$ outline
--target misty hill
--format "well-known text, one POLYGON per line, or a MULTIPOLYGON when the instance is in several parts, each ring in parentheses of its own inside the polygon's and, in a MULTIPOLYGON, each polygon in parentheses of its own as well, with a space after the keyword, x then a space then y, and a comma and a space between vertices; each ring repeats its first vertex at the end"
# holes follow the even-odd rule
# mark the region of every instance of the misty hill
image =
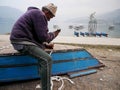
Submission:
POLYGON ((18 9, 7 6, 0 6, 0 18, 6 18, 17 19, 23 12, 18 9))
POLYGON ((120 9, 118 9, 113 11, 112 11, 108 13, 102 14, 104 15, 99 15, 99 17, 97 17, 105 20, 108 21, 120 21, 120 9))
POLYGON ((6 6, 0 6, 0 34, 10 33, 9 32, 11 31, 12 27, 15 22, 23 13, 23 12, 18 9, 6 6))
MULTIPOLYGON (((95 15, 95 16, 97 19, 98 23, 109 22, 110 23, 114 23, 112 22, 117 23, 119 23, 120 25, 120 9, 119 9, 112 11, 101 15, 97 15, 97 11, 95 15)), ((68 20, 65 22, 69 22, 80 23, 88 23, 89 19, 89 15, 88 17, 79 17, 68 20)))

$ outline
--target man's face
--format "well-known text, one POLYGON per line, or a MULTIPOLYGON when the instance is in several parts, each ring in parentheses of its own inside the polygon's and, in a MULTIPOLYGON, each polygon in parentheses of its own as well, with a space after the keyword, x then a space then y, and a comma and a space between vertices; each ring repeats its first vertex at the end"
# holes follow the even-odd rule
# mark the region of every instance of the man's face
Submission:
POLYGON ((52 13, 49 11, 46 13, 47 20, 50 21, 50 19, 54 17, 52 13))

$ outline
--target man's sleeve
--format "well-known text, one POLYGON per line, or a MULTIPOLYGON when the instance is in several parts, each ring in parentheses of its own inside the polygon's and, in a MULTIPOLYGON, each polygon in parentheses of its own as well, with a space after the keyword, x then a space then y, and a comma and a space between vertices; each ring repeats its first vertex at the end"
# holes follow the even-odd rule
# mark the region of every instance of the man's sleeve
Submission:
POLYGON ((42 14, 39 13, 41 12, 38 11, 34 12, 34 14, 32 16, 33 23, 35 32, 40 42, 48 42, 48 43, 54 39, 55 37, 54 33, 53 32, 47 33, 49 32, 48 27, 48 25, 46 17, 42 14))

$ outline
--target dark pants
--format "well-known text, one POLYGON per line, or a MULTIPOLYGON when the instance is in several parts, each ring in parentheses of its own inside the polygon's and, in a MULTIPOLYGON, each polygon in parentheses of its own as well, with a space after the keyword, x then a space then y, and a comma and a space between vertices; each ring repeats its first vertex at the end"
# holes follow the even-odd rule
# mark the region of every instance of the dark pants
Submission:
POLYGON ((51 74, 51 70, 52 60, 50 56, 48 55, 50 54, 48 54, 43 50, 40 48, 36 46, 24 45, 22 50, 18 50, 21 52, 29 55, 35 57, 38 61, 39 65, 39 69, 41 78, 41 82, 42 90, 51 90, 51 87, 50 89, 51 85, 50 80, 51 74))

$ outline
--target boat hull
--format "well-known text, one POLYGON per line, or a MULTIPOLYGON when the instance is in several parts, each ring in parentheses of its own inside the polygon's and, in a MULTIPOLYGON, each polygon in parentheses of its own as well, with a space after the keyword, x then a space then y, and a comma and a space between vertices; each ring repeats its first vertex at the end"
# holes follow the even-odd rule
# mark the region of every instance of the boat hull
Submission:
MULTIPOLYGON (((40 78, 39 72, 38 63, 37 59, 34 58, 30 56, 21 54, 11 55, 5 54, 7 55, 1 55, 0 58, 0 82, 6 82, 15 81, 24 80, 35 79, 40 78)), ((53 61, 52 68, 52 75, 57 75, 66 74, 70 72, 72 72, 94 68, 99 67, 104 65, 98 60, 92 56, 89 52, 84 49, 76 49, 78 50, 57 51, 52 53, 51 56, 53 61)))

